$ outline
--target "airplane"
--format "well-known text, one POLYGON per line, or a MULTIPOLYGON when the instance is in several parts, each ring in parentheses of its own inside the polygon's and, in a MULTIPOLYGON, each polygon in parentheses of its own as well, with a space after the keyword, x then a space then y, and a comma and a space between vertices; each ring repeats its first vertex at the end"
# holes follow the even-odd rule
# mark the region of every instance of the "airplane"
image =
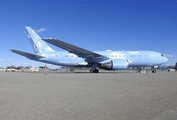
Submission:
POLYGON ((156 73, 158 66, 168 61, 168 59, 162 54, 158 52, 152 51, 113 51, 109 50, 103 51, 91 51, 71 44, 57 39, 55 38, 44 38, 42 39, 31 27, 27 26, 25 27, 26 29, 27 35, 31 43, 34 50, 35 54, 22 51, 13 49, 10 49, 10 51, 23 56, 31 60, 47 63, 60 66, 75 67, 87 67, 91 68, 89 73, 99 73, 99 68, 109 70, 125 70, 129 67, 136 67, 139 73, 140 71, 141 73, 142 67, 151 67, 152 73, 156 73), (47 42, 65 50, 66 51, 56 51, 49 46, 46 42, 47 42))

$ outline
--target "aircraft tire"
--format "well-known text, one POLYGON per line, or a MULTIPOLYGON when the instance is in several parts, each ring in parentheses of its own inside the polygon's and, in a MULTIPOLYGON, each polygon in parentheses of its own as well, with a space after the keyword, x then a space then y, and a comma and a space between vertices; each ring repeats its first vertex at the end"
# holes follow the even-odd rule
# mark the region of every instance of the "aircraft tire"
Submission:
POLYGON ((99 70, 97 69, 93 70, 96 72, 94 73, 99 73, 99 70))
POLYGON ((90 69, 90 73, 99 73, 99 70, 98 69, 92 70, 94 69, 90 69))
POLYGON ((152 73, 156 73, 156 70, 152 70, 152 73))

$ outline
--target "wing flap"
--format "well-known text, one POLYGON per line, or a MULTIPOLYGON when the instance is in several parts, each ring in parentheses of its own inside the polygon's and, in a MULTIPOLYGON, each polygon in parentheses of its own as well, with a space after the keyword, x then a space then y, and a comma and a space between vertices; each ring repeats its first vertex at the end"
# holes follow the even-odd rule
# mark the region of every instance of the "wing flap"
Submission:
POLYGON ((70 53, 74 53, 75 54, 79 57, 85 58, 85 61, 88 62, 100 62, 104 60, 108 59, 108 58, 104 56, 94 52, 84 49, 80 47, 78 47, 76 46, 65 42, 57 39, 45 38, 47 39, 42 39, 47 42, 63 49, 70 52, 70 53))
POLYGON ((13 49, 11 49, 9 50, 17 54, 21 55, 30 59, 36 59, 45 58, 45 57, 38 55, 25 52, 13 49))

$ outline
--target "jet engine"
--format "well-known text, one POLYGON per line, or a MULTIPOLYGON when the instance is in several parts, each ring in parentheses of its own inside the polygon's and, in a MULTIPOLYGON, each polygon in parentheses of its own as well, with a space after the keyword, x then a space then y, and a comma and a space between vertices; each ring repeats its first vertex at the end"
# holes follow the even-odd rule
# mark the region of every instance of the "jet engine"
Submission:
POLYGON ((110 60, 111 59, 107 60, 101 62, 99 67, 103 69, 110 70, 123 70, 127 69, 128 65, 128 61, 125 59, 112 59, 110 60))

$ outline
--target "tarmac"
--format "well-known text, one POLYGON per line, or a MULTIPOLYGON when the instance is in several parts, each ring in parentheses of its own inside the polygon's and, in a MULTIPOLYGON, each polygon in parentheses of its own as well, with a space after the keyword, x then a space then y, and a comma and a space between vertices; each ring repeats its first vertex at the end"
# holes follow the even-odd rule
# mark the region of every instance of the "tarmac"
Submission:
POLYGON ((155 74, 151 73, 139 74, 141 73, 120 73, 114 72, 93 74, 87 73, 48 73, 45 75, 42 73, 8 72, 0 72, 0 120, 177 120, 177 73, 173 72, 159 72, 155 74))

